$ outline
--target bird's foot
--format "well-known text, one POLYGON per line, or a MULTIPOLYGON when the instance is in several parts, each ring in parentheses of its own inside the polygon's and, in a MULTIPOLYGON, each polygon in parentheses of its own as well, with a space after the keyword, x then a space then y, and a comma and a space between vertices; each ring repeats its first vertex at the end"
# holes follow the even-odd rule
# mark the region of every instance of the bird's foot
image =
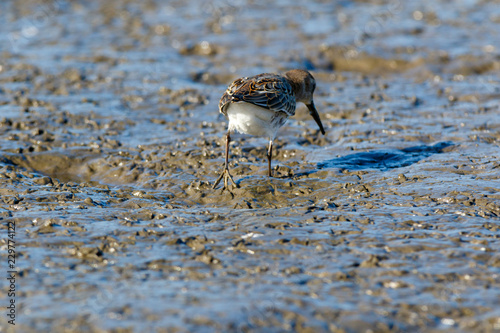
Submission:
POLYGON ((214 184, 212 188, 215 189, 223 178, 224 178, 224 187, 222 188, 223 192, 225 189, 229 189, 228 186, 228 180, 230 180, 234 187, 238 188, 239 187, 234 181, 232 177, 229 172, 229 170, 228 168, 224 168, 223 172, 220 175, 217 180, 214 184))

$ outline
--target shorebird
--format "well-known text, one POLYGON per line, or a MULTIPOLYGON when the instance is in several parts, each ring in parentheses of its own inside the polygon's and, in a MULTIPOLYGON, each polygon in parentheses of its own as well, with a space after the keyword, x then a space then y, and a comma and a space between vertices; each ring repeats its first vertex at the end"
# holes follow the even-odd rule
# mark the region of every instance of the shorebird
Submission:
POLYGON ((228 179, 237 187, 229 171, 228 161, 229 157, 229 146, 231 139, 230 134, 235 131, 256 136, 267 136, 270 140, 267 154, 268 162, 268 177, 272 176, 271 166, 273 141, 276 137, 278 129, 284 125, 289 117, 295 115, 296 102, 302 102, 307 106, 310 114, 316 122, 322 134, 326 134, 313 101, 313 94, 316 86, 315 79, 307 70, 293 69, 282 75, 266 73, 250 77, 240 78, 231 83, 221 98, 219 104, 219 111, 229 120, 226 138, 225 167, 213 186, 214 190, 224 177, 224 189, 228 188, 228 179))

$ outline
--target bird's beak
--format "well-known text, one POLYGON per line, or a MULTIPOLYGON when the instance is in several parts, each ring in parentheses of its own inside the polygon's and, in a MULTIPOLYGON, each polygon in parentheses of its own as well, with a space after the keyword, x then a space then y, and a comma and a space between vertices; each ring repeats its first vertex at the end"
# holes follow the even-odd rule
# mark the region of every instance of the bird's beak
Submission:
POLYGON ((306 105, 309 110, 310 115, 311 115, 318 125, 320 130, 323 135, 325 135, 325 131, 322 124, 320 117, 316 109, 313 101, 310 102, 312 103, 306 105))

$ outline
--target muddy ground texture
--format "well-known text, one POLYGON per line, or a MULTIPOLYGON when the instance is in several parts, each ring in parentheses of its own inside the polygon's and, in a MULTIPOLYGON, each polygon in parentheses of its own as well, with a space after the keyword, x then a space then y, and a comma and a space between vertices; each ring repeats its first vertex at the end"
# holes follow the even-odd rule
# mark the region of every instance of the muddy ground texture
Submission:
MULTIPOLYGON (((86 4, 60 0, 52 2, 32 1, 31 6, 9 1, 0 3, 0 19, 10 24, 0 35, 0 238, 2 267, 6 267, 7 221, 17 224, 17 332, 185 332, 200 331, 281 332, 500 331, 500 159, 500 76, 500 7, 498 2, 398 2, 313 2, 305 6, 247 2, 236 3, 183 1, 170 4, 113 0, 86 4), (229 82, 240 76, 298 68, 310 68, 317 80, 316 103, 327 132, 323 137, 303 105, 280 132, 275 143, 274 178, 266 177, 266 139, 234 134, 230 153, 232 174, 240 187, 225 191, 211 189, 223 165, 226 120, 218 114, 217 102, 229 82)), ((0 332, 14 331, 1 314, 0 332)), ((1 303, 6 304, 7 283, 2 279, 1 303)))

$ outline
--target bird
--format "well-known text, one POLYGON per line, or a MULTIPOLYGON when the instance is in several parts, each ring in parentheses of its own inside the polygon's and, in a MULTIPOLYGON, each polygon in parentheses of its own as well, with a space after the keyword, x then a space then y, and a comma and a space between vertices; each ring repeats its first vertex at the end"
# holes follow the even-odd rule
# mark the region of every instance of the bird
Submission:
POLYGON ((225 144, 225 164, 222 172, 214 184, 212 189, 216 189, 220 182, 224 177, 224 189, 228 189, 228 179, 236 187, 238 187, 229 171, 229 146, 231 139, 231 133, 235 131, 244 134, 266 137, 270 140, 267 153, 268 165, 268 176, 272 178, 272 170, 271 166, 273 143, 279 129, 285 124, 289 117, 294 116, 297 102, 303 102, 307 107, 310 114, 317 124, 322 134, 326 134, 313 100, 313 94, 316 87, 315 79, 308 71, 300 69, 292 69, 283 74, 265 73, 249 77, 245 77, 237 79, 229 85, 219 101, 219 110, 228 120, 228 129, 225 144))

